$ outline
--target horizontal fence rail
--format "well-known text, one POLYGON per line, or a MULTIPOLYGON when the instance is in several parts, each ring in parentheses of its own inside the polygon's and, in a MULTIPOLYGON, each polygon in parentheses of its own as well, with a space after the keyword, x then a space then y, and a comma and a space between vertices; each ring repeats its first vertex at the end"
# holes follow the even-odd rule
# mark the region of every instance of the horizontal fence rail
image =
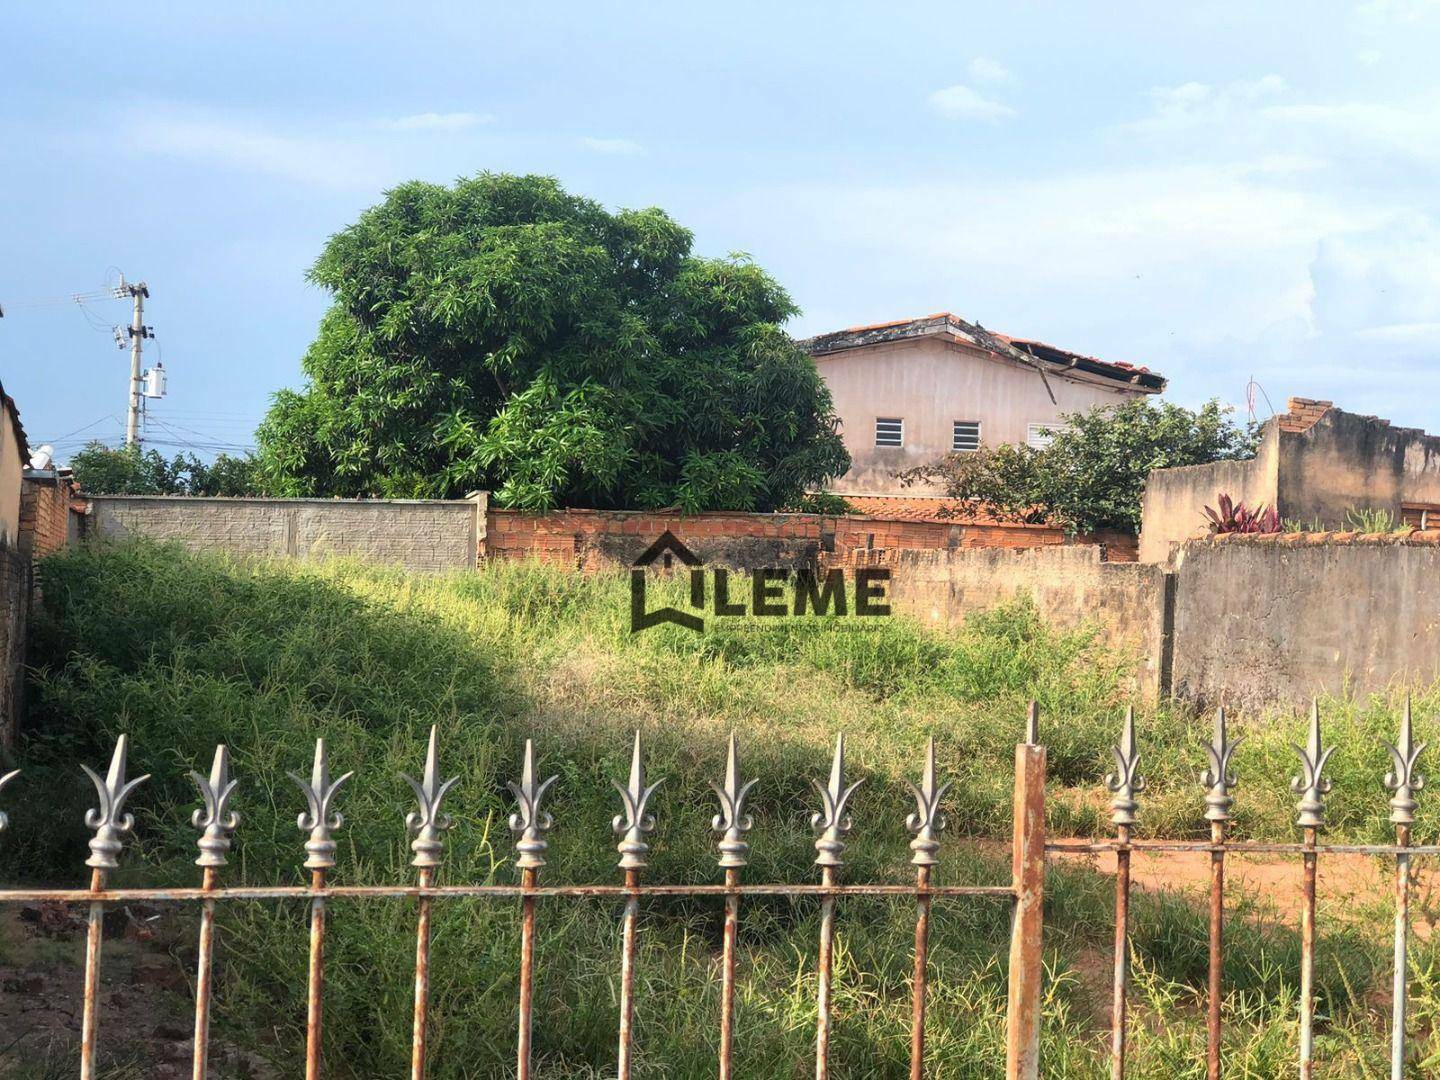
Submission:
MULTIPOLYGON (((722 880, 681 886, 645 880, 650 838, 658 826, 649 804, 661 782, 648 779, 640 734, 636 732, 627 781, 614 781, 621 807, 613 820, 621 882, 571 885, 541 884, 554 819, 545 802, 557 778, 537 778, 533 745, 527 739, 509 823, 514 839, 518 884, 437 884, 446 833, 454 824, 441 806, 456 779, 441 780, 436 732, 431 731, 421 778, 406 777, 418 804, 406 819, 416 876, 413 885, 333 885, 326 876, 336 863, 336 833, 345 823, 336 803, 352 773, 333 778, 324 739, 317 740, 309 778, 291 773, 306 806, 299 816, 309 885, 267 886, 224 885, 221 876, 240 819, 230 806, 236 787, 226 746, 217 747, 209 774, 192 773, 202 804, 193 816, 202 875, 198 887, 109 888, 109 878, 135 825, 124 804, 146 777, 126 778, 127 737, 120 736, 104 778, 82 765, 94 785, 99 805, 88 812, 90 886, 73 889, 0 888, 0 903, 49 901, 88 906, 79 1075, 94 1078, 99 1030, 98 998, 105 906, 132 901, 195 903, 199 913, 192 1077, 207 1077, 216 907, 225 902, 300 899, 310 903, 305 1076, 321 1077, 326 936, 331 899, 407 898, 415 900, 416 921, 411 1078, 423 1080, 426 1071, 432 904, 459 897, 521 902, 521 931, 517 993, 516 1076, 533 1077, 532 1013, 535 983, 536 905, 544 899, 622 900, 616 1076, 629 1080, 637 1034, 634 1019, 639 901, 647 897, 713 898, 724 906, 716 1072, 724 1080, 737 1074, 732 1056, 738 931, 744 897, 816 897, 821 905, 816 978, 815 1076, 824 1080, 829 1074, 832 975, 837 908, 846 897, 906 897, 915 901, 910 1076, 924 1077, 929 940, 935 900, 998 899, 1012 904, 1006 1027, 1006 1080, 1035 1080, 1040 1074, 1043 907, 1046 854, 1114 853, 1116 864, 1110 1051, 1112 1080, 1128 1075, 1131 937, 1131 857, 1205 852, 1210 858, 1206 1076, 1216 1080, 1222 1075, 1226 856, 1231 855, 1298 855, 1302 872, 1297 1067, 1302 1080, 1314 1071, 1317 861, 1323 856, 1366 855, 1394 858, 1394 937, 1390 1055, 1392 1080, 1404 1080, 1407 1056, 1407 1001, 1412 857, 1440 854, 1440 845, 1412 844, 1416 795, 1425 786, 1407 700, 1383 785, 1388 792, 1394 844, 1322 844, 1330 782, 1324 770, 1336 748, 1324 745, 1318 708, 1313 707, 1293 780, 1299 842, 1253 842, 1231 838, 1235 747, 1223 709, 1217 711, 1206 766, 1198 776, 1209 840, 1135 839, 1147 780, 1142 776, 1134 713, 1127 710, 1108 777, 1113 839, 1046 838, 1045 818, 1046 751, 1039 741, 1037 708, 1031 705, 1025 741, 1016 746, 1011 884, 935 886, 948 784, 938 778, 933 739, 927 746, 908 828, 912 884, 843 883, 845 845, 853 827, 848 803, 862 781, 848 779, 844 735, 838 736, 826 781, 813 780, 821 804, 811 818, 819 881, 788 883, 747 882, 752 820, 746 804, 756 781, 742 779, 735 735, 727 744, 723 783, 711 783, 719 807, 711 822, 722 880)), ((20 774, 0 774, 0 793, 20 774)), ((0 810, 0 833, 9 821, 0 810)))
MULTIPOLYGON (((90 879, 88 889, 0 889, 0 903, 51 902, 88 905, 79 1073, 83 1080, 95 1078, 99 1037, 99 993, 106 905, 134 901, 196 903, 199 913, 192 1075, 197 1080, 208 1075, 217 904, 236 901, 303 899, 310 903, 305 1078, 322 1076, 326 939, 332 899, 413 898, 417 905, 410 1076, 423 1080, 429 1063, 428 1046, 432 904, 461 897, 521 901, 521 931, 517 1001, 516 1075, 525 1080, 533 1075, 532 1023, 537 901, 552 898, 623 900, 616 1065, 619 1080, 628 1080, 632 1066, 639 901, 645 897, 713 897, 725 904, 717 1068, 722 1080, 732 1078, 736 952, 742 898, 749 896, 817 897, 822 915, 817 953, 815 1067, 817 1080, 828 1077, 832 976, 837 903, 847 897, 909 897, 916 903, 910 1075, 917 1080, 925 1073, 925 1028, 930 924, 934 900, 989 898, 1013 904, 1006 1077, 1031 1080, 1038 1076, 1041 919, 1044 847, 1044 749, 1029 742, 1017 748, 1014 876, 1009 886, 935 886, 931 880, 947 820, 939 807, 949 785, 938 781, 933 740, 928 744, 919 782, 910 784, 917 809, 906 819, 915 878, 913 884, 842 884, 843 855, 853 822, 847 805, 862 781, 847 779, 844 735, 838 736, 827 782, 814 781, 821 808, 811 816, 819 883, 754 883, 743 880, 753 820, 745 807, 756 780, 742 780, 735 735, 729 737, 723 783, 712 784, 720 808, 712 820, 723 882, 674 886, 642 879, 656 822, 648 804, 662 781, 648 782, 640 733, 635 734, 628 780, 614 783, 622 808, 613 820, 623 884, 540 885, 554 819, 544 803, 557 777, 537 779, 533 744, 527 739, 519 781, 508 785, 516 806, 508 824, 514 836, 518 885, 436 884, 446 834, 454 823, 441 806, 457 778, 442 780, 436 730, 431 728, 421 779, 405 775, 419 805, 406 818, 416 877, 414 885, 337 886, 326 877, 336 864, 336 833, 345 824, 337 802, 352 773, 332 777, 325 740, 317 740, 309 778, 290 773, 306 804, 296 819, 304 839, 309 886, 227 886, 220 880, 240 817, 230 805, 238 784, 231 776, 228 747, 217 746, 209 775, 191 772, 203 805, 193 813, 202 879, 192 888, 111 888, 107 885, 135 823, 125 803, 147 776, 127 779, 128 736, 119 737, 105 777, 82 765, 95 787, 99 806, 87 812, 90 879)), ((0 790, 18 778, 16 771, 0 776, 0 790)), ((0 811, 0 832, 9 824, 0 811)))

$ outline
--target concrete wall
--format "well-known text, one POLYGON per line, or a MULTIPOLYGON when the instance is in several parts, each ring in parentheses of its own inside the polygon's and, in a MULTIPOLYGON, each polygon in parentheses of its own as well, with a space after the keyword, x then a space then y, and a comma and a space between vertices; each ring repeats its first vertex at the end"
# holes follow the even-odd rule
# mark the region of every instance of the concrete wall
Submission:
POLYGON ((1277 538, 1230 537, 1187 544, 1182 552, 1175 599, 1173 685, 1177 694, 1205 702, 1252 706, 1278 701, 1299 705, 1315 694, 1350 689, 1361 695, 1405 683, 1440 679, 1440 530, 1403 540, 1347 534, 1286 534, 1277 538))
POLYGON ((1097 623, 1110 645, 1135 651, 1134 688, 1149 699, 1164 693, 1168 675, 1167 573, 1159 566, 1134 563, 1119 564, 1102 561, 1100 549, 1094 546, 1063 546, 1020 551, 976 548, 941 551, 856 552, 852 565, 885 565, 893 569, 889 592, 897 610, 931 624, 952 625, 975 613, 1028 595, 1045 621, 1064 630, 1097 623))
POLYGON ((18 543, 20 531, 19 524, 22 474, 27 462, 21 460, 21 449, 13 414, 9 408, 0 408, 0 543, 13 546, 18 543))
POLYGON ((1370 509, 1388 510, 1398 522, 1408 506, 1426 506, 1440 522, 1440 438, 1417 429, 1395 428, 1383 419, 1344 412, 1327 401, 1291 397, 1286 411, 1267 421, 1256 459, 1248 462, 1229 462, 1152 471, 1147 479, 1143 501, 1139 559, 1149 562, 1166 561, 1183 541, 1208 532, 1203 510, 1222 492, 1245 504, 1274 506, 1284 518, 1327 529, 1344 529, 1351 511, 1370 509))
POLYGON ((1266 429, 1254 459, 1154 470, 1148 475, 1142 500, 1142 526, 1139 541, 1140 562, 1159 563, 1168 561, 1182 542, 1208 532, 1208 520, 1204 514, 1205 506, 1215 507, 1221 492, 1250 507, 1276 505, 1278 465, 1282 434, 1277 425, 1271 424, 1266 429))
POLYGON ((1287 517, 1307 522, 1317 519, 1329 528, 1344 528, 1347 512, 1359 508, 1388 510, 1399 520, 1403 503, 1440 504, 1440 438, 1416 429, 1393 427, 1385 420, 1330 408, 1305 430, 1284 433, 1279 465, 1278 487, 1281 512, 1287 517))
POLYGON ((221 550, 240 554, 308 558, 344 556, 397 564, 419 572, 473 568, 484 540, 486 499, 483 495, 469 500, 448 501, 267 499, 91 496, 90 534, 103 538, 147 537, 177 540, 195 549, 221 550))
POLYGON ((1132 397, 1137 392, 1065 375, 1049 374, 1049 383, 1059 401, 1052 403, 1037 371, 970 345, 931 337, 862 347, 815 356, 816 366, 830 388, 852 463, 850 471, 829 486, 834 492, 865 494, 915 494, 920 488, 904 488, 893 478, 896 472, 930 463, 951 452, 954 421, 980 421, 982 445, 1025 442, 1029 423, 1057 423, 1061 414, 1116 404, 1132 397), (903 448, 875 447, 876 417, 897 417, 904 421, 903 448))

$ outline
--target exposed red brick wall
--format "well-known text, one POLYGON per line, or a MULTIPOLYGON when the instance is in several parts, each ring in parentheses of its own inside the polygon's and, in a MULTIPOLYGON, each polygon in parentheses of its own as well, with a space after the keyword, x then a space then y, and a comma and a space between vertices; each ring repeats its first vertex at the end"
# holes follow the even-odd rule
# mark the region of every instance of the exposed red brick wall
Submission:
POLYGON ((20 519, 20 546, 35 559, 65 547, 68 539, 69 518, 74 490, 71 480, 64 476, 44 479, 26 479, 22 484, 20 519))
POLYGON ((1065 538, 1060 529, 1041 525, 923 521, 803 514, 754 514, 718 512, 693 515, 631 511, 566 510, 542 514, 493 509, 488 511, 484 556, 492 558, 529 558, 582 569, 594 569, 616 560, 601 549, 600 538, 636 537, 635 551, 668 530, 687 543, 723 540, 789 541, 811 545, 827 558, 846 560, 853 551, 939 549, 975 547, 1026 548, 1064 544, 1065 538))
POLYGON ((1288 401, 1286 413, 1278 415, 1277 419, 1280 430, 1291 432, 1303 432, 1311 427, 1333 407, 1333 402, 1292 396, 1288 401))

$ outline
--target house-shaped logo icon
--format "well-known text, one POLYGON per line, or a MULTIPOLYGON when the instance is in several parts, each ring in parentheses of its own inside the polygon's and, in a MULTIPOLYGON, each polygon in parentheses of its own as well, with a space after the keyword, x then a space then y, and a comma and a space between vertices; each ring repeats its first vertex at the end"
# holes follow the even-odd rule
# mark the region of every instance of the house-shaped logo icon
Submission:
POLYGON ((634 561, 631 571, 631 628, 633 633, 668 621, 698 632, 703 632, 704 622, 700 616, 672 607, 664 607, 651 612, 646 610, 646 593, 647 579, 652 569, 672 569, 675 559, 690 569, 690 602, 692 607, 703 610, 705 597, 704 576, 701 559, 692 552, 668 529, 634 561))

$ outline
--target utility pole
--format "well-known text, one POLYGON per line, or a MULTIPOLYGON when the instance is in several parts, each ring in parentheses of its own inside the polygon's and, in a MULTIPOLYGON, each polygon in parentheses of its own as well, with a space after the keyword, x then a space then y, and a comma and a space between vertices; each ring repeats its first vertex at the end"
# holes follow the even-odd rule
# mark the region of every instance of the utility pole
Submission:
POLYGON ((120 297, 129 296, 132 300, 132 324, 127 328, 130 341, 131 358, 125 443, 128 448, 139 444, 139 428, 142 399, 142 352, 143 340, 152 334, 143 322, 144 300, 150 296, 145 282, 127 284, 122 276, 115 294, 120 297))

